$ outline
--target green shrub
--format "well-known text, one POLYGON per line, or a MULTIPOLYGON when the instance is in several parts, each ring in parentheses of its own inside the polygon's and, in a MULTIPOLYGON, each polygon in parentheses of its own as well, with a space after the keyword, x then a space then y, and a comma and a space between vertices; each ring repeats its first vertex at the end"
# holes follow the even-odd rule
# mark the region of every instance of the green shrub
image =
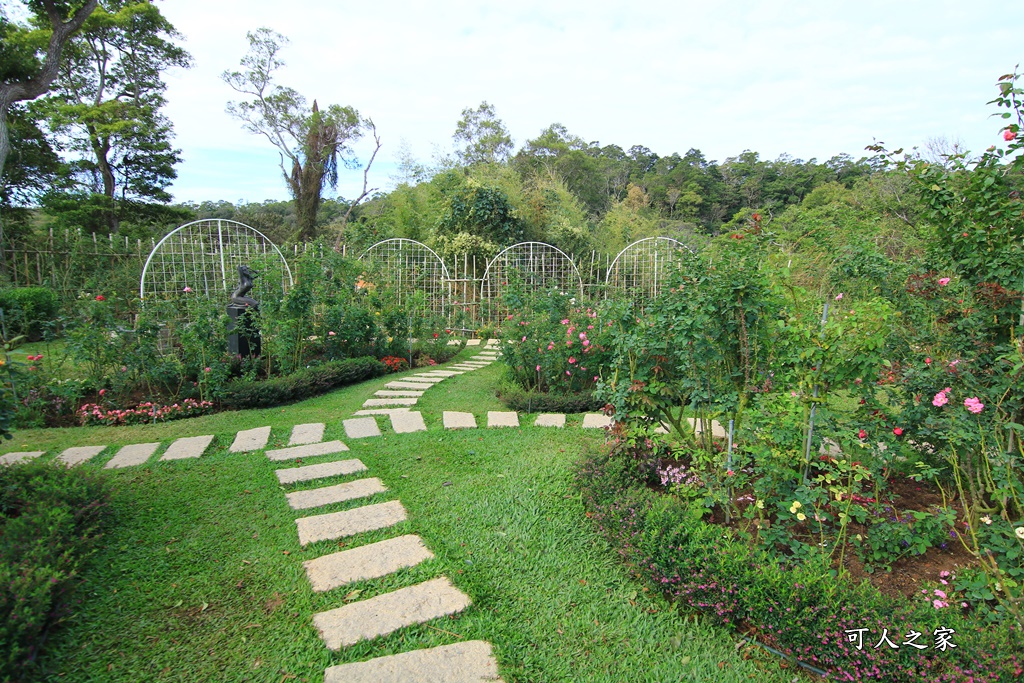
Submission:
POLYGON ((298 371, 287 376, 254 382, 236 381, 226 385, 223 405, 239 409, 273 406, 304 399, 324 393, 334 388, 354 383, 385 374, 385 366, 373 357, 363 357, 331 362, 298 371))
POLYGON ((46 287, 20 287, 0 290, 0 307, 3 311, 8 333, 12 335, 24 335, 35 342, 41 337, 42 323, 48 322, 56 318, 58 311, 58 297, 54 291, 46 287))
POLYGON ((20 680, 35 657, 47 631, 67 616, 67 597, 77 581, 79 567, 95 548, 107 513, 107 492, 102 480, 84 470, 67 470, 48 463, 24 463, 0 468, 0 680, 20 680))
POLYGON ((512 410, 520 412, 581 413, 599 410, 605 405, 602 401, 594 397, 593 392, 585 391, 575 393, 545 392, 534 390, 525 390, 511 382, 503 382, 496 391, 496 396, 507 406, 512 410))

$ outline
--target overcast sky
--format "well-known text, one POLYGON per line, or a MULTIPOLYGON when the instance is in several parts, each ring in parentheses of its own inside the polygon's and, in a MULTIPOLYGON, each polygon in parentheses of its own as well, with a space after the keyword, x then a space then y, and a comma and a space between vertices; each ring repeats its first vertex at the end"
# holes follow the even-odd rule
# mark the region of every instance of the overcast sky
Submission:
MULTIPOLYGON (((264 139, 244 132, 225 112, 225 103, 238 97, 218 76, 237 67, 247 49, 246 32, 266 25, 291 39, 278 80, 321 104, 348 104, 375 121, 384 145, 371 174, 371 186, 389 190, 399 144, 404 140, 419 161, 429 163, 438 148, 446 152, 462 109, 490 101, 519 146, 555 121, 585 140, 628 147, 641 143, 662 156, 696 147, 718 162, 749 149, 770 160, 782 154, 823 161, 843 151, 859 158, 873 139, 908 148, 938 137, 958 139, 974 152, 999 142, 999 121, 990 117, 995 80, 1024 58, 1011 6, 1006 0, 811 2, 676 1, 632 4, 585 1, 316 2, 312 0, 167 0, 158 4, 184 37, 196 66, 168 74, 168 108, 183 156, 172 191, 177 201, 287 199, 276 152, 264 139)), ((337 191, 343 197, 359 194, 362 171, 344 171, 337 191)), ((364 163, 371 148, 356 146, 364 163)))

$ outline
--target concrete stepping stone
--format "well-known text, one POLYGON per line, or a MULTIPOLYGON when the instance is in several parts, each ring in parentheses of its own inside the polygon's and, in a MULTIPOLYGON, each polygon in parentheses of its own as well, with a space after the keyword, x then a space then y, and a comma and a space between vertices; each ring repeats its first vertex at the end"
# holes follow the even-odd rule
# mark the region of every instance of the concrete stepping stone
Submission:
POLYGON ((331 486, 288 493, 286 497, 291 508, 295 510, 307 509, 370 496, 388 490, 382 484, 380 478, 367 478, 331 486))
POLYGON ((324 683, 500 683, 497 662, 492 653, 491 645, 484 641, 468 641, 432 648, 416 650, 355 663, 333 666, 324 671, 324 683))
POLYGON ((380 436, 381 432, 374 417, 363 417, 344 420, 343 424, 346 434, 350 438, 363 438, 380 436))
POLYGON ((447 341, 447 345, 451 346, 454 345, 459 345, 461 341, 454 339, 447 341))
POLYGON ((352 414, 355 416, 389 415, 400 413, 407 413, 411 410, 407 407, 401 408, 388 408, 366 409, 356 411, 352 414))
POLYGON ((469 366, 459 364, 461 365, 455 365, 450 367, 459 369, 466 372, 471 371, 478 369, 477 366, 469 366))
POLYGON ((466 341, 466 346, 477 346, 481 345, 481 340, 479 339, 470 339, 466 341))
MULTIPOLYGON (((726 438, 727 434, 726 431, 718 421, 712 419, 711 424, 713 438, 726 438)), ((701 425, 695 418, 687 418, 690 425, 695 431, 696 435, 703 432, 701 425)))
POLYGON ((267 426, 238 432, 232 444, 229 448, 229 452, 235 453, 252 451, 264 449, 269 439, 271 427, 267 426))
POLYGON ((474 415, 468 412, 443 411, 443 424, 445 429, 458 429, 477 428, 477 426, 474 415))
POLYGON ((0 465, 14 464, 31 460, 43 455, 46 451, 33 451, 31 452, 15 452, 6 454, 0 457, 0 465))
POLYGON ((390 415, 392 428, 396 433, 407 433, 419 431, 426 431, 426 427, 421 413, 417 411, 408 411, 403 413, 395 412, 390 415))
POLYGON ((407 519, 406 511, 398 500, 360 507, 349 510, 295 519, 300 542, 302 546, 322 540, 331 540, 391 526, 407 519))
POLYGON ((435 375, 431 373, 419 373, 402 379, 409 381, 418 382, 422 381, 436 384, 447 378, 447 377, 435 375))
POLYGON ((564 428, 566 417, 564 414, 542 414, 537 416, 533 426, 542 427, 549 427, 564 428))
POLYGON ((412 397, 388 397, 382 398, 367 399, 363 404, 364 408, 395 406, 409 406, 417 404, 418 398, 412 397))
POLYGON ((494 346, 499 344, 502 342, 498 339, 488 339, 486 345, 489 346, 494 346))
POLYGON ((374 393, 375 396, 384 397, 397 397, 414 398, 422 396, 425 392, 425 390, 416 391, 418 390, 379 390, 374 393))
POLYGON ((426 382, 415 382, 402 380, 404 381, 396 381, 390 382, 383 386, 388 389, 409 389, 423 391, 433 386, 433 384, 426 382))
POLYGON ((382 577, 404 568, 411 567, 434 557, 417 535, 405 535, 398 537, 320 557, 303 563, 312 588, 316 592, 324 592, 357 581, 382 577))
POLYGON ((214 435, 203 435, 205 436, 188 437, 180 438, 172 443, 161 457, 160 461, 194 458, 200 457, 214 439, 214 435))
POLYGON ((598 414, 588 413, 584 417, 582 428, 602 428, 611 426, 612 420, 609 416, 598 414))
POLYGON ((325 423, 308 423, 306 424, 300 424, 293 427, 288 445, 291 446, 315 443, 322 441, 325 428, 325 423))
POLYGON ((517 412, 511 411, 488 411, 488 428, 499 427, 519 427, 519 421, 517 412))
POLYGON ((104 445, 98 446, 72 447, 65 450, 58 456, 57 460, 70 467, 86 462, 100 453, 108 447, 104 445))
POLYGON ((327 442, 323 442, 266 451, 267 457, 271 460, 277 461, 308 457, 315 457, 328 455, 349 450, 345 444, 339 440, 335 440, 327 442))
POLYGON ((469 596, 455 588, 445 576, 314 615, 313 620, 327 647, 336 651, 365 639, 370 639, 388 634, 401 628, 459 612, 472 604, 469 596))
POLYGON ((437 376, 444 377, 455 376, 465 374, 461 372, 448 370, 434 370, 426 373, 422 376, 437 376))
POLYGON ((348 475, 368 470, 366 466, 358 459, 350 459, 291 468, 277 469, 276 474, 280 484, 289 484, 336 476, 348 475))
POLYGON ((143 464, 154 454, 160 444, 158 443, 144 443, 142 444, 135 444, 122 447, 113 458, 105 464, 105 469, 124 468, 143 464))

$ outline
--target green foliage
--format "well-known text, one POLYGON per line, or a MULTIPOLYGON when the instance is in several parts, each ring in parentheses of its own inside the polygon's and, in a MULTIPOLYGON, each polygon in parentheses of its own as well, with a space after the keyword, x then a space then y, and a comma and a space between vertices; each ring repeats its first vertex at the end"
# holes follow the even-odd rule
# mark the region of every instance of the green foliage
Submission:
POLYGON ((51 321, 58 315, 58 299, 56 293, 45 287, 18 287, 0 290, 0 307, 3 311, 4 321, 10 336, 23 335, 34 341, 40 338, 43 324, 51 321))
POLYGON ((48 631, 67 617, 69 595, 78 581, 80 568, 97 547, 106 518, 108 493, 103 481, 96 475, 83 470, 66 470, 49 463, 25 463, 0 468, 0 646, 0 678, 19 681, 31 667, 48 631))
POLYGON ((511 410, 527 413, 555 413, 576 414, 598 410, 605 404, 599 399, 595 398, 593 394, 585 391, 572 393, 562 393, 555 391, 544 392, 533 389, 526 390, 514 382, 507 381, 500 384, 496 392, 497 397, 511 410))
POLYGON ((458 122, 453 138, 461 146, 457 153, 460 162, 467 166, 484 163, 497 164, 508 160, 512 150, 512 141, 507 130, 501 120, 497 118, 494 106, 484 101, 475 109, 467 108, 462 111, 462 119, 458 122))
POLYGON ((227 406, 239 409, 274 406, 315 396, 335 388, 385 374, 385 366, 373 357, 364 357, 331 362, 297 371, 289 375, 260 381, 234 381, 225 386, 222 402, 227 406))
POLYGON ((506 194, 496 187, 482 185, 470 179, 465 185, 455 188, 446 198, 445 208, 435 227, 435 243, 438 252, 444 255, 471 253, 487 258, 494 255, 502 248, 520 241, 523 235, 522 224, 506 194))

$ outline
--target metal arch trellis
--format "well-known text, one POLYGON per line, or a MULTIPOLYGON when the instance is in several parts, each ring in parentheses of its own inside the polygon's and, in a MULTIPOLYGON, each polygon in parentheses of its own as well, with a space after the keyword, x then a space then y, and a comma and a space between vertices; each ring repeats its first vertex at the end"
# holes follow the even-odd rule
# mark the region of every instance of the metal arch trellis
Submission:
POLYGON ((368 248, 358 259, 374 267, 373 284, 395 293, 398 304, 406 304, 419 292, 424 296, 419 312, 442 316, 446 313, 448 283, 450 279, 448 271, 443 261, 432 249, 417 241, 404 238, 391 238, 377 243, 368 248))
POLYGON ((483 275, 481 287, 481 299, 499 301, 499 306, 492 306, 492 315, 502 315, 500 300, 504 291, 513 283, 534 292, 555 289, 582 295, 583 281, 578 269, 572 259, 557 247, 542 242, 523 242, 504 249, 489 262, 483 275))
POLYGON ((682 250, 693 252, 680 241, 665 237, 649 237, 632 243, 619 252, 609 267, 606 276, 606 285, 609 293, 615 290, 636 296, 649 298, 659 295, 669 268, 682 250))
POLYGON ((291 271, 282 253, 272 241, 256 229, 238 222, 226 219, 203 219, 180 226, 166 235, 155 245, 145 263, 140 280, 140 297, 144 300, 155 298, 167 298, 182 293, 187 286, 191 291, 209 298, 222 297, 231 293, 238 285, 237 266, 242 265, 255 265, 254 261, 261 263, 254 270, 259 272, 251 294, 257 300, 279 295, 293 284, 291 271))

